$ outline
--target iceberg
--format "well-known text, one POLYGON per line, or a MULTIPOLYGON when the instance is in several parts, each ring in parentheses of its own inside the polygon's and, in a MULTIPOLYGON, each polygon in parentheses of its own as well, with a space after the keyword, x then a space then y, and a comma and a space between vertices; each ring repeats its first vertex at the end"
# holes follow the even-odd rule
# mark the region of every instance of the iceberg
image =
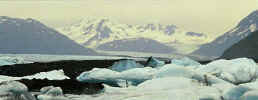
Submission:
POLYGON ((239 59, 227 60, 220 60, 214 61, 206 65, 202 65, 201 67, 196 70, 198 70, 202 72, 211 74, 222 79, 232 83, 235 84, 239 84, 253 81, 257 78, 258 74, 258 67, 256 63, 251 59, 243 58, 237 58, 239 59))
POLYGON ((28 90, 27 86, 19 82, 15 81, 4 81, 6 82, 2 82, 0 86, 0 95, 1 95, 0 99, 2 100, 3 97, 4 99, 5 100, 36 100, 34 96, 32 96, 32 94, 28 92, 28 90))
POLYGON ((126 60, 121 60, 117 62, 114 63, 110 68, 110 69, 114 71, 121 72, 129 69, 138 68, 143 68, 144 66, 138 63, 134 60, 128 59, 124 59, 126 60))
POLYGON ((149 91, 147 90, 151 91, 164 90, 166 90, 181 89, 190 88, 198 86, 200 86, 200 83, 197 81, 192 79, 181 77, 167 77, 163 78, 158 78, 150 80, 148 80, 137 86, 139 89, 143 89, 145 91, 149 91))
POLYGON ((58 80, 71 79, 69 77, 65 75, 63 70, 54 70, 52 71, 46 72, 42 72, 29 76, 25 76, 21 78, 23 79, 43 79, 54 80, 58 80))
POLYGON ((104 83, 108 84, 113 85, 117 84, 118 78, 119 80, 120 73, 109 69, 103 68, 95 68, 90 71, 87 71, 80 74, 76 79, 81 82, 96 83, 104 83))
POLYGON ((77 78, 77 80, 81 82, 96 83, 103 83, 114 86, 117 85, 122 82, 125 84, 126 84, 125 80, 126 81, 132 84, 132 85, 136 85, 143 82, 143 81, 147 80, 152 79, 154 74, 156 70, 157 69, 149 68, 151 67, 147 67, 143 68, 137 68, 131 69, 121 72, 117 72, 109 69, 103 68, 95 68, 90 71, 84 72, 80 74, 77 78))
POLYGON ((156 74, 156 69, 154 69, 150 67, 147 67, 143 68, 137 68, 128 70, 121 72, 119 79, 128 81, 132 83, 132 85, 137 85, 147 80, 153 79, 155 72, 156 74))
POLYGON ((156 67, 160 67, 166 64, 165 63, 164 61, 161 61, 153 57, 150 57, 147 62, 145 66, 156 68, 156 67))
POLYGON ((64 97, 62 89, 60 87, 48 86, 47 87, 43 87, 40 91, 41 95, 40 95, 36 98, 39 100, 71 100, 66 97, 64 97))
POLYGON ((135 87, 121 88, 113 87, 107 86, 109 85, 104 85, 104 90, 102 94, 92 97, 86 96, 88 97, 82 97, 82 99, 97 100, 172 100, 170 99, 177 100, 220 100, 221 95, 218 89, 212 87, 202 86, 199 82, 195 80, 182 77, 167 77, 163 78, 159 78, 150 80, 148 80, 142 83, 135 87))
POLYGON ((41 72, 33 75, 20 77, 15 77, 0 75, 0 82, 9 81, 19 80, 24 79, 30 79, 28 80, 35 79, 42 79, 55 80, 59 80, 70 79, 68 76, 64 75, 64 74, 63 70, 52 70, 54 71, 45 72, 41 72))
POLYGON ((200 63, 187 57, 183 57, 185 58, 177 59, 172 59, 171 62, 173 64, 184 66, 195 66, 196 67, 202 65, 200 63))
POLYGON ((191 68, 186 68, 178 65, 172 64, 167 64, 160 68, 159 69, 155 75, 155 78, 170 77, 189 77, 189 78, 193 76, 195 73, 191 70, 189 69, 191 68))
POLYGON ((22 58, 18 57, 13 57, 3 56, 1 57, 0 58, 0 66, 9 65, 20 64, 31 63, 33 62, 26 61, 22 58))

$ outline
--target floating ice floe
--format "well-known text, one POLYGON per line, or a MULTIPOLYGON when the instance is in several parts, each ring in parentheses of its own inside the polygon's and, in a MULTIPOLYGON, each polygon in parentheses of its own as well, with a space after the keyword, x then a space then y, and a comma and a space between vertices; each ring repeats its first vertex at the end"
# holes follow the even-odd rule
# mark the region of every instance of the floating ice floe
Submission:
MULTIPOLYGON (((195 64, 199 67, 187 67, 183 64, 179 64, 175 63, 169 64, 156 68, 147 67, 143 68, 139 68, 129 69, 122 72, 118 72, 110 70, 105 72, 103 71, 98 74, 105 74, 97 78, 102 79, 108 80, 107 75, 109 79, 118 80, 116 79, 138 82, 140 82, 136 84, 132 84, 135 86, 124 88, 111 87, 107 85, 104 85, 103 93, 95 96, 81 96, 91 100, 171 100, 172 97, 175 100, 256 100, 258 87, 257 86, 258 82, 254 82, 257 76, 258 69, 256 64, 253 60, 245 58, 238 58, 240 59, 226 60, 218 60, 210 63, 206 65, 201 65, 195 64)), ((91 78, 96 76, 90 75, 91 78)), ((90 73, 94 75, 94 72, 90 73)), ((83 76, 87 78, 87 75, 83 76)))
POLYGON ((189 67, 183 67, 179 65, 171 64, 167 64, 162 67, 156 68, 147 67, 141 68, 137 68, 131 69, 121 72, 117 72, 109 69, 101 68, 94 68, 93 70, 84 72, 80 75, 77 78, 78 81, 92 83, 103 83, 107 84, 112 85, 123 82, 122 84, 124 83, 126 84, 125 80, 126 81, 127 81, 132 85, 136 86, 141 83, 147 80, 150 80, 155 78, 172 77, 183 77, 197 80, 204 83, 206 81, 208 82, 205 84, 210 84, 227 83, 223 80, 219 79, 215 77, 212 77, 210 76, 205 79, 205 75, 207 76, 207 75, 195 70, 193 68, 189 67), (123 80, 125 81, 120 81, 123 80))
POLYGON ((2 82, 0 86, 0 100, 36 100, 34 96, 31 96, 33 95, 29 93, 28 90, 27 86, 19 82, 15 81, 5 81, 7 82, 2 82))
POLYGON ((189 78, 193 76, 195 73, 191 70, 193 69, 183 67, 180 65, 170 64, 166 64, 168 65, 165 65, 162 67, 158 69, 157 73, 155 73, 155 78, 170 77, 189 77, 189 78))
POLYGON ((146 65, 144 66, 154 67, 152 68, 160 67, 166 64, 165 63, 164 61, 161 61, 153 57, 150 57, 148 60, 146 65))
POLYGON ((71 100, 66 97, 64 97, 62 89, 60 87, 46 86, 48 87, 43 87, 40 91, 41 95, 40 95, 36 98, 39 100, 71 100))
POLYGON ((176 59, 172 59, 171 62, 173 64, 184 66, 188 66, 197 67, 201 65, 200 63, 187 57, 183 57, 185 58, 176 59))
POLYGON ((120 73, 109 69, 103 68, 95 68, 90 71, 87 71, 80 74, 77 78, 77 80, 81 82, 96 83, 101 83, 112 84, 116 84, 118 79, 120 75, 120 73))
POLYGON ((9 65, 20 64, 31 63, 33 62, 26 61, 22 58, 18 57, 11 57, 3 56, 1 57, 0 58, 0 66, 9 65))
POLYGON ((257 78, 258 74, 258 67, 256 63, 251 59, 243 58, 237 58, 239 59, 227 60, 220 60, 214 61, 206 65, 204 65, 201 67, 197 69, 202 72, 211 74, 229 82, 236 84, 239 84, 253 81, 257 78))
POLYGON ((21 77, 15 77, 0 75, 0 82, 7 81, 15 80, 28 79, 42 79, 55 80, 59 80, 70 79, 68 76, 64 75, 64 74, 63 70, 52 70, 54 71, 45 72, 41 72, 34 75, 27 76, 21 77))
POLYGON ((144 68, 138 68, 132 69, 125 71, 121 72, 120 75, 119 79, 128 81, 132 83, 132 85, 137 85, 147 80, 153 79, 154 75, 155 74, 157 70, 150 67, 146 67, 144 68))
POLYGON ((217 88, 212 87, 202 86, 199 82, 195 80, 182 77, 166 77, 164 78, 159 78, 146 81, 135 87, 122 88, 112 87, 105 85, 103 86, 105 87, 103 93, 99 95, 93 96, 81 96, 81 98, 76 100, 88 99, 93 100, 172 100, 170 99, 177 100, 220 100, 221 95, 217 88))
POLYGON ((144 66, 138 63, 134 60, 128 59, 124 59, 126 60, 121 60, 117 62, 116 62, 109 68, 114 71, 120 72, 131 69, 136 68, 143 68, 144 66))
POLYGON ((131 69, 121 72, 117 72, 109 69, 103 68, 95 68, 90 71, 84 72, 77 77, 77 80, 81 82, 96 83, 103 83, 111 85, 117 85, 121 80, 128 81, 135 85, 136 85, 146 80, 152 79, 154 74, 156 70, 152 68, 148 67, 144 67, 146 68, 137 68, 131 69))
POLYGON ((34 75, 29 76, 25 76, 21 78, 23 79, 43 79, 54 80, 58 80, 71 79, 69 77, 65 75, 63 70, 52 70, 54 71, 45 72, 41 72, 34 75))

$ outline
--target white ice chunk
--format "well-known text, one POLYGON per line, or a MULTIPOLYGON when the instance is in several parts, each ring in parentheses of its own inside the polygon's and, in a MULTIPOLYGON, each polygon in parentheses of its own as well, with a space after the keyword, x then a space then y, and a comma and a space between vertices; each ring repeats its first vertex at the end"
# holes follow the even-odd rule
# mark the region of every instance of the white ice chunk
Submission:
POLYGON ((175 59, 171 60, 171 63, 174 64, 184 66, 192 66, 196 67, 202 65, 200 63, 187 57, 186 57, 179 59, 175 59))
POLYGON ((58 80, 71 79, 69 77, 65 75, 63 70, 52 70, 54 71, 45 72, 41 72, 34 75, 28 76, 23 77, 23 79, 43 79, 54 80, 58 80))
POLYGON ((42 79, 55 80, 59 80, 70 79, 68 76, 64 75, 64 74, 63 70, 52 70, 54 71, 45 72, 41 72, 33 75, 21 77, 15 77, 0 75, 0 82, 15 80, 28 79, 42 79))
POLYGON ((2 82, 0 86, 0 100, 2 100, 4 97, 4 100, 35 100, 35 99, 34 95, 33 97, 32 94, 29 93, 28 90, 27 86, 26 86, 23 84, 19 82, 15 81, 4 81, 6 82, 2 82))
POLYGON ((152 91, 157 90, 166 90, 177 89, 181 89, 195 87, 200 85, 198 81, 192 79, 181 77, 167 77, 163 78, 159 78, 146 81, 138 86, 139 89, 150 90, 152 91))
POLYGON ((217 89, 212 87, 203 86, 196 81, 194 80, 182 77, 168 77, 164 78, 160 78, 146 81, 138 86, 136 87, 122 88, 112 87, 105 85, 104 86, 104 90, 105 90, 102 94, 94 96, 81 96, 82 98, 76 100, 88 99, 91 100, 172 100, 207 100, 205 99, 212 100, 220 100, 221 95, 217 89))
POLYGON ((110 69, 114 71, 116 71, 120 72, 130 69, 136 68, 140 68, 144 67, 140 64, 138 64, 135 60, 131 60, 129 59, 127 60, 121 60, 117 62, 116 62, 112 65, 110 69))
POLYGON ((165 63, 164 61, 161 61, 153 57, 150 57, 147 62, 146 66, 152 67, 157 68, 155 67, 160 67, 166 64, 165 63))
POLYGON ((110 83, 112 84, 117 82, 115 81, 119 78, 120 74, 119 72, 113 71, 109 69, 103 68, 104 69, 99 68, 95 68, 90 71, 84 72, 80 74, 77 78, 77 80, 81 82, 96 83, 102 83, 102 82, 106 83, 110 83))
POLYGON ((31 63, 32 62, 26 61, 22 58, 18 57, 13 57, 3 56, 1 57, 0 58, 0 66, 6 65, 10 65, 19 64, 31 63))
POLYGON ((40 91, 41 94, 45 94, 51 89, 55 87, 53 86, 48 86, 41 88, 40 91))
POLYGON ((183 67, 178 65, 172 64, 169 64, 165 65, 158 70, 155 76, 155 78, 168 77, 189 77, 189 78, 193 76, 195 74, 191 69, 183 67))
POLYGON ((214 61, 206 65, 205 65, 198 69, 199 71, 211 74, 216 76, 224 80, 231 82, 235 84, 238 84, 248 82, 255 80, 258 75, 258 67, 256 63, 253 60, 245 58, 237 58, 239 59, 227 60, 220 60, 214 61))
POLYGON ((154 69, 150 67, 146 67, 144 68, 137 68, 128 70, 121 72, 120 77, 120 79, 132 82, 133 85, 136 85, 145 81, 148 80, 152 79, 155 73, 156 73, 156 69, 154 69))
POLYGON ((38 96, 38 100, 70 100, 66 97, 64 97, 62 89, 60 87, 46 86, 48 87, 44 87, 40 90, 41 92, 43 94, 38 96))
POLYGON ((19 82, 15 81, 5 81, 7 82, 2 82, 0 86, 0 91, 8 92, 12 92, 20 94, 28 91, 28 90, 27 86, 19 82))

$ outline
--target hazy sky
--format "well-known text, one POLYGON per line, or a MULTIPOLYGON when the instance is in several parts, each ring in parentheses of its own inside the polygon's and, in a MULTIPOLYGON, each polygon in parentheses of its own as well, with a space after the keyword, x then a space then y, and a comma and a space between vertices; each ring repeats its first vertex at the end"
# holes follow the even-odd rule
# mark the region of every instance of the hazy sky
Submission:
POLYGON ((64 26, 69 23, 84 17, 91 16, 95 16, 99 17, 104 16, 109 17, 122 23, 137 24, 152 22, 158 22, 164 24, 173 24, 191 31, 200 32, 211 33, 215 34, 220 33, 227 31, 234 26, 243 18, 253 11, 258 9, 258 0, 0 0, 0 16, 8 16, 24 18, 28 18, 28 17, 37 19, 48 25, 55 27, 64 26))

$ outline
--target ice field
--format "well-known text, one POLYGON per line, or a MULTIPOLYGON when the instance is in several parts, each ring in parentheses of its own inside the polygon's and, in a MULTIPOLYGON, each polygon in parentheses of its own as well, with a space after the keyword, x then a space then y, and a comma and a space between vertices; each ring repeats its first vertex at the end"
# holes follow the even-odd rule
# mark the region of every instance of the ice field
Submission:
MULTIPOLYGON (((89 95, 84 94, 80 95, 76 94, 63 94, 62 89, 58 87, 51 86, 42 88, 36 97, 34 95, 25 85, 14 80, 27 79, 42 79, 46 78, 50 80, 58 80, 69 79, 69 77, 65 76, 62 70, 55 70, 48 72, 43 72, 33 75, 21 77, 13 77, 0 75, 0 81, 2 82, 0 85, 0 100, 258 100, 258 83, 257 79, 258 75, 258 66, 252 59, 244 58, 240 58, 229 60, 222 59, 213 61, 205 65, 193 60, 189 58, 173 59, 171 60, 171 64, 164 64, 164 62, 154 58, 152 58, 145 67, 134 60, 122 60, 113 64, 113 65, 107 68, 95 68, 89 71, 86 71, 80 74, 76 79, 81 82, 94 83, 103 83, 104 88, 99 94, 89 95), (113 87, 117 85, 120 87, 113 87)), ((1 65, 8 65, 18 63, 32 63, 28 61, 24 58, 15 59, 15 57, 0 57, 1 65)))

